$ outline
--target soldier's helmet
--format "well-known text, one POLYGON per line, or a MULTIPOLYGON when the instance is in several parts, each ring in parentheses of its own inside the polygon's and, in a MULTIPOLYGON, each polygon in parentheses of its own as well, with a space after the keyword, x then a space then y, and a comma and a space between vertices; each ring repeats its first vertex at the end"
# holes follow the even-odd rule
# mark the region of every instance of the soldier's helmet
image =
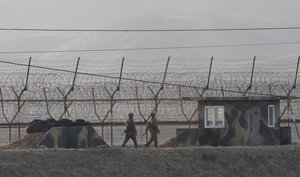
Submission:
POLYGON ((150 116, 153 118, 155 118, 156 113, 154 112, 152 112, 150 116))
POLYGON ((133 113, 129 113, 128 116, 129 117, 133 117, 135 115, 133 113))

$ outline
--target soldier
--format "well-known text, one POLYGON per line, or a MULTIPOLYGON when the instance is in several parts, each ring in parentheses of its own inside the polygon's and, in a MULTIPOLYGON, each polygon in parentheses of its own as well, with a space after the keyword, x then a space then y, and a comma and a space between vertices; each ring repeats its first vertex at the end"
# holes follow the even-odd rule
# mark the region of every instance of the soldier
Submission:
POLYGON ((151 137, 150 140, 143 146, 148 147, 154 140, 154 145, 157 149, 157 134, 160 133, 160 130, 159 130, 157 121, 155 117, 155 112, 152 112, 150 116, 151 116, 151 120, 147 123, 144 135, 147 134, 147 133, 149 129, 151 137))
POLYGON ((136 149, 137 147, 137 139, 136 141, 137 132, 133 118, 133 113, 129 113, 128 116, 129 117, 125 124, 126 130, 125 128, 124 132, 126 135, 125 134, 125 139, 122 145, 122 147, 126 147, 125 146, 129 139, 133 139, 132 140, 135 146, 136 149))

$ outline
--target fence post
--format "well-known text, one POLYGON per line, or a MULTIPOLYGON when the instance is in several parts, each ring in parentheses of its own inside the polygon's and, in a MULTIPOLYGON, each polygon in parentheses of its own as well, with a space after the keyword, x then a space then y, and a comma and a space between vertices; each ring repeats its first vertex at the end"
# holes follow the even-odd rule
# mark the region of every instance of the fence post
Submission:
POLYGON ((61 118, 68 112, 69 115, 68 108, 72 103, 71 101, 68 106, 66 102, 67 101, 64 93, 58 86, 57 89, 63 97, 64 105, 64 111, 63 112, 59 118, 59 119, 63 119, 61 118))
POLYGON ((287 95, 286 97, 287 101, 287 104, 281 114, 278 121, 280 122, 281 119, 283 115, 287 110, 288 114, 287 112, 288 116, 288 127, 289 125, 289 119, 290 103, 291 99, 290 95, 292 91, 292 90, 296 89, 296 85, 298 73, 299 68, 300 56, 298 58, 297 65, 296 69, 294 82, 292 87, 291 88, 288 92, 283 88, 285 91, 287 95))
POLYGON ((181 111, 185 118, 187 119, 188 123, 188 128, 192 127, 191 126, 191 121, 192 119, 195 115, 198 109, 198 105, 196 108, 191 117, 189 119, 185 112, 183 106, 183 102, 181 92, 181 88, 182 87, 178 86, 179 90, 180 106, 181 104, 181 111))
MULTIPOLYGON (((5 114, 4 110, 4 106, 3 97, 2 88, 0 88, 1 103, 1 106, 2 114, 5 119, 9 125, 10 127, 10 123, 5 114)), ((11 143, 11 130, 9 126, 9 143, 11 143)))
POLYGON ((97 110, 95 98, 94 88, 92 86, 92 92, 93 100, 94 112, 96 116, 100 122, 101 124, 101 119, 98 113, 97 114, 97 110))
POLYGON ((205 92, 205 91, 209 89, 209 84, 210 80, 211 72, 213 61, 213 55, 211 58, 209 71, 208 76, 207 84, 205 88, 203 90, 200 96, 201 97, 203 97, 203 95, 205 92))
POLYGON ((12 138, 11 135, 12 137, 11 132, 11 123, 9 123, 9 143, 11 143, 12 139, 12 138))
MULTIPOLYGON (((15 94, 17 98, 17 111, 16 113, 10 122, 12 124, 17 117, 18 117, 18 122, 19 120, 19 112, 20 112, 22 107, 24 106, 25 102, 24 100, 22 104, 20 103, 21 101, 21 97, 25 91, 27 91, 28 82, 29 76, 30 71, 31 61, 32 58, 30 56, 29 61, 27 72, 25 84, 24 88, 21 90, 20 94, 16 94, 18 93, 13 89, 15 88, 11 87, 15 94)), ((11 130, 11 127, 10 128, 11 130)))
POLYGON ((47 89, 43 88, 44 94, 46 105, 47 114, 48 114, 51 119, 53 119, 52 115, 50 113, 49 107, 48 100, 46 92, 46 90, 47 89))
MULTIPOLYGON (((74 75, 72 85, 68 92, 67 93, 64 97, 64 114, 65 116, 68 109, 71 104, 68 106, 67 107, 67 103, 66 105, 68 95, 74 90, 75 83, 78 69, 80 58, 81 57, 78 57, 76 66, 74 75)), ((68 116, 70 116, 69 114, 68 116)))
POLYGON ((167 62, 164 73, 163 80, 161 86, 158 91, 154 94, 154 93, 152 90, 152 92, 154 95, 155 107, 154 111, 157 113, 158 105, 159 104, 158 101, 158 96, 160 92, 164 89, 164 85, 166 77, 169 64, 170 59, 170 55, 167 60, 167 62))
POLYGON ((20 122, 18 122, 18 138, 20 141, 20 122))
POLYGON ((170 59, 170 55, 167 60, 167 63, 165 68, 163 80, 161 86, 158 91, 155 95, 155 111, 157 114, 158 103, 158 99, 157 101, 159 93, 164 89, 164 85, 166 77, 169 64, 170 59))
MULTIPOLYGON (((298 58, 296 72, 295 71, 295 76, 294 83, 291 89, 289 90, 288 95, 288 124, 289 122, 289 114, 291 106, 290 104, 291 100, 290 95, 292 91, 292 90, 296 89, 296 87, 298 72, 299 67, 300 55, 298 58)), ((298 135, 299 135, 298 128, 297 130, 297 125, 295 124, 298 135)))
POLYGON ((0 94, 1 102, 1 106, 2 114, 5 119, 8 124, 9 122, 9 121, 6 116, 4 110, 4 104, 3 97, 2 88, 0 88, 0 94))
MULTIPOLYGON (((94 89, 92 86, 92 92, 93 100, 94 112, 99 121, 99 123, 102 123, 102 121, 99 114, 97 112, 96 102, 94 89)), ((101 137, 104 138, 103 136, 104 132, 103 128, 104 128, 102 124, 101 126, 101 137)))
POLYGON ((115 103, 114 101, 114 97, 116 93, 116 92, 120 90, 121 79, 122 79, 123 68, 125 57, 123 57, 122 60, 121 67, 120 71, 119 80, 117 87, 112 94, 105 88, 107 92, 110 96, 110 121, 111 133, 110 131, 111 137, 111 146, 113 146, 113 107, 115 103))
POLYGON ((109 97, 111 98, 110 103, 110 111, 111 109, 110 116, 111 116, 110 123, 111 133, 110 131, 111 137, 111 146, 113 146, 113 96, 109 97))
MULTIPOLYGON (((158 109, 158 105, 160 104, 161 100, 158 100, 158 96, 160 92, 164 89, 164 85, 166 77, 169 64, 170 59, 170 55, 167 60, 167 61, 164 73, 163 79, 161 85, 159 89, 156 93, 148 86, 148 88, 154 96, 154 110, 150 112, 156 112, 157 115, 158 109)), ((149 120, 150 116, 150 114, 146 120, 144 117, 144 120, 146 123, 147 124, 149 120)), ((146 133, 146 142, 148 139, 148 133, 146 133)), ((136 91, 137 96, 138 96, 137 92, 137 88, 136 91)))
POLYGON ((253 61, 252 69, 250 82, 249 85, 246 90, 243 94, 244 97, 247 93, 248 91, 248 90, 252 89, 252 83, 254 70, 255 64, 256 56, 254 56, 253 61))
POLYGON ((293 89, 296 89, 296 85, 298 73, 299 68, 300 56, 298 58, 296 71, 295 76, 294 82, 293 86, 289 92, 289 95, 293 89))
POLYGON ((221 92, 223 97, 224 97, 224 88, 222 84, 221 88, 221 92))
POLYGON ((270 83, 269 86, 268 85, 269 88, 269 92, 271 96, 272 94, 272 87, 270 83))
MULTIPOLYGON (((188 122, 190 120, 188 119, 186 114, 185 113, 183 106, 183 102, 181 93, 181 89, 179 85, 178 88, 178 89, 180 101, 181 111, 183 115, 185 118, 185 120, 186 118, 188 122)), ((188 127, 190 128, 190 121, 188 127)))
MULTIPOLYGON (((137 103, 138 111, 140 115, 146 124, 146 126, 148 121, 142 113, 140 108, 140 104, 139 100, 138 91, 137 84, 135 87, 136 93, 137 103)), ((148 140, 148 133, 146 133, 146 143, 148 140)))

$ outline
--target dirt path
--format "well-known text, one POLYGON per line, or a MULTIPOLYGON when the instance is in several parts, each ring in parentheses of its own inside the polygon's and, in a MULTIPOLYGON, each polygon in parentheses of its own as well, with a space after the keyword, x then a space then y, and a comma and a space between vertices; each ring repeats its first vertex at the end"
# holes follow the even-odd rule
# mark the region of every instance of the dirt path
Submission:
POLYGON ((0 150, 0 176, 7 177, 7 176, 46 177, 93 177, 104 177, 108 176, 121 177, 148 177, 152 176, 171 177, 178 176, 191 177, 195 176, 200 177, 206 177, 210 176, 217 177, 232 177, 236 176, 241 177, 260 177, 276 176, 280 177, 284 176, 293 177, 300 176, 300 146, 292 145, 294 146, 258 147, 217 147, 219 148, 205 147, 177 148, 161 148, 157 149, 151 148, 140 148, 136 149, 130 148, 114 148, 87 150, 65 150, 61 149, 55 150, 44 149, 40 150, 30 150, 26 149, 10 150, 0 150))

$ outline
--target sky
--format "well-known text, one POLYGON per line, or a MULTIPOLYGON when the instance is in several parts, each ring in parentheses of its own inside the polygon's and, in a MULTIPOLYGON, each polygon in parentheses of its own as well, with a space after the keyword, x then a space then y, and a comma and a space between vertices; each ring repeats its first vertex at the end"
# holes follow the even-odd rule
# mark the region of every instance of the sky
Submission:
POLYGON ((104 27, 113 23, 129 18, 133 18, 147 14, 173 16, 181 15, 189 16, 203 12, 242 19, 258 19, 277 22, 283 25, 297 25, 300 21, 299 15, 297 7, 300 7, 300 2, 296 0, 289 0, 285 1, 279 0, 217 0, 187 0, 183 1, 175 0, 146 0, 142 1, 138 0, 55 0, 28 0, 24 1, 20 0, 1 0, 0 15, 1 23, 3 27, 46 28, 93 28, 104 27))
MULTIPOLYGON (((39 28, 62 29, 131 29, 196 28, 236 28, 300 26, 300 14, 297 9, 300 5, 300 1, 296 0, 221 0, 143 0, 67 0, 0 0, 0 28, 39 28)), ((283 31, 259 32, 254 33, 244 32, 229 33, 175 34, 136 34, 132 35, 126 34, 101 34, 46 32, 0 31, 0 51, 22 51, 74 49, 89 49, 153 47, 180 46, 237 44, 300 41, 300 30, 283 31), (92 41, 97 38, 98 42, 92 41)), ((173 55, 178 57, 189 56, 202 56, 217 55, 223 57, 238 57, 256 55, 277 57, 288 56, 295 56, 299 54, 297 49, 300 44, 291 45, 271 46, 241 48, 225 48, 193 50, 180 52, 172 50, 164 52, 127 51, 116 53, 92 53, 73 54, 89 57, 120 57, 124 55, 135 57, 149 57, 153 52, 157 56, 173 55), (277 49, 284 49, 280 53, 277 49)), ((57 58, 62 57, 74 57, 69 54, 40 54, 35 57, 57 58)), ((0 54, 0 57, 20 57, 28 58, 29 54, 18 55, 14 54, 0 54)))

